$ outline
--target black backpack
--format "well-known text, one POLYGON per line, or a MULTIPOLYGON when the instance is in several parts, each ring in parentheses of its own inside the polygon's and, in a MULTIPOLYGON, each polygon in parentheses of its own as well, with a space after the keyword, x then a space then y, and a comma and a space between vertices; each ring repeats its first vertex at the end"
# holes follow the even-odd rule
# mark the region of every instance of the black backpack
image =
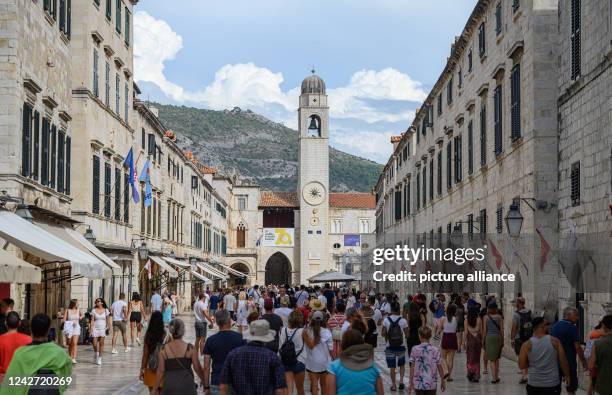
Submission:
POLYGON ((395 322, 389 316, 388 319, 390 323, 389 328, 387 332, 387 336, 390 347, 399 347, 403 345, 404 335, 400 326, 399 322, 403 317, 399 317, 395 322))
POLYGON ((521 312, 517 312, 520 318, 519 321, 519 338, 524 342, 531 338, 533 334, 532 321, 531 311, 527 311, 522 313, 521 312))
POLYGON ((428 306, 430 311, 435 314, 437 310, 437 306, 434 299, 429 304, 428 306))
POLYGON ((376 323, 373 318, 369 318, 367 321, 367 331, 365 335, 364 334, 364 339, 373 339, 377 337, 376 330, 377 332, 377 327, 376 323))
MULTIPOLYGON (((294 366, 297 362, 297 358, 301 353, 303 349, 296 353, 295 346, 292 340, 293 337, 297 331, 297 328, 287 340, 280 346, 279 354, 284 366, 294 366)), ((287 330, 285 327, 285 333, 287 337, 287 330)))

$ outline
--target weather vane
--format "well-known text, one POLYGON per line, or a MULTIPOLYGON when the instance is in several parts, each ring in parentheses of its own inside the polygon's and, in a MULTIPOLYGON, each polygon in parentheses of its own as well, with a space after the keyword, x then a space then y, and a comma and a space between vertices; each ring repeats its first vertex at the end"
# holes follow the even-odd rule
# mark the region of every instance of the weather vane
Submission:
POLYGON ((315 68, 313 64, 311 71, 313 75, 314 73, 315 75, 315 68))

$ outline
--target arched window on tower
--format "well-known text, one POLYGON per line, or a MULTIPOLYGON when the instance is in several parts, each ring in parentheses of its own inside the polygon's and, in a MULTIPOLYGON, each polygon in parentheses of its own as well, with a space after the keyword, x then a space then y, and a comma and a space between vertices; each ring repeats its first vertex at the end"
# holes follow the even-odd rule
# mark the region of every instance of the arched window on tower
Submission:
POLYGON ((236 240, 237 248, 245 248, 246 240, 246 229, 245 224, 241 223, 237 226, 236 233, 236 240))
POLYGON ((317 115, 311 115, 309 118, 308 136, 311 137, 321 137, 321 120, 319 116, 317 115))

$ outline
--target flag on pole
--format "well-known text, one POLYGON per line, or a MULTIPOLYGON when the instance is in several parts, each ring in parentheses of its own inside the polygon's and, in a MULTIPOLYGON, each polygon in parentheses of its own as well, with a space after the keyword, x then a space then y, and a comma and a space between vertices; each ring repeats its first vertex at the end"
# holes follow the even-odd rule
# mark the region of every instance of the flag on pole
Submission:
POLYGON ((495 261, 497 269, 500 270, 502 266, 503 259, 501 254, 491 239, 489 239, 489 245, 490 243, 492 253, 495 258, 495 261))
POLYGON ((150 160, 147 160, 140 174, 139 181, 145 182, 145 187, 144 206, 147 207, 151 206, 152 202, 152 188, 150 180, 150 172, 151 164, 150 160))
POLYGON ((544 268, 544 266, 547 261, 549 252, 550 252, 551 248, 547 241, 546 240, 543 236, 541 232, 537 227, 536 231, 540 239, 541 248, 540 265, 540 271, 542 272, 544 268))
POLYGON ((148 259, 144 267, 147 271, 148 275, 148 279, 151 280, 152 278, 151 265, 151 261, 152 260, 148 259))
POLYGON ((134 203, 139 203, 140 197, 138 191, 135 184, 136 180, 136 170, 134 165, 133 150, 131 147, 124 161, 123 165, 128 167, 130 173, 129 182, 131 186, 132 192, 132 196, 134 203))

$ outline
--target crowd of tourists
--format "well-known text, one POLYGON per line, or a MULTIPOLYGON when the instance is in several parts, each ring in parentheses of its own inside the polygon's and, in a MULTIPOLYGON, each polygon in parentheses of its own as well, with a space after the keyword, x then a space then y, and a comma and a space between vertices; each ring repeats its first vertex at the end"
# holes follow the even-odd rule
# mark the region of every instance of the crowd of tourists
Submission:
POLYGON ((589 335, 585 346, 581 345, 576 324, 580 316, 574 307, 563 309, 562 318, 553 324, 527 310, 524 297, 516 297, 509 334, 504 329, 504 316, 495 296, 489 295, 479 302, 471 294, 436 295, 431 301, 423 294, 410 295, 403 301, 397 295, 326 286, 322 287, 258 286, 201 292, 191 306, 196 337, 194 345, 184 340, 186 329, 184 321, 178 317, 177 295, 154 292, 147 310, 137 292, 126 303, 124 293, 108 308, 104 299, 98 298, 84 320, 76 300, 72 300, 62 314, 62 331, 68 351, 57 345, 50 334, 51 318, 44 314, 36 314, 29 320, 22 320, 13 309, 13 301, 5 298, 0 305, 0 374, 5 378, 0 393, 28 393, 27 387, 6 387, 6 378, 42 375, 70 377, 77 355, 77 343, 82 331, 87 331, 95 351, 94 362, 101 366, 105 337, 112 335, 112 353, 117 353, 117 337, 121 334, 125 353, 135 344, 142 347, 140 378, 151 394, 197 394, 199 389, 206 394, 381 394, 398 391, 427 395, 448 389, 457 375, 465 375, 472 386, 487 379, 493 386, 501 383, 500 361, 507 334, 518 359, 519 383, 525 385, 526 394, 548 394, 575 393, 578 387, 579 365, 589 373, 588 394, 610 394, 612 389, 612 315, 605 315, 589 335), (383 380, 383 373, 375 362, 374 349, 381 346, 390 378, 383 380), (465 354, 465 369, 458 368, 461 353, 465 354))

